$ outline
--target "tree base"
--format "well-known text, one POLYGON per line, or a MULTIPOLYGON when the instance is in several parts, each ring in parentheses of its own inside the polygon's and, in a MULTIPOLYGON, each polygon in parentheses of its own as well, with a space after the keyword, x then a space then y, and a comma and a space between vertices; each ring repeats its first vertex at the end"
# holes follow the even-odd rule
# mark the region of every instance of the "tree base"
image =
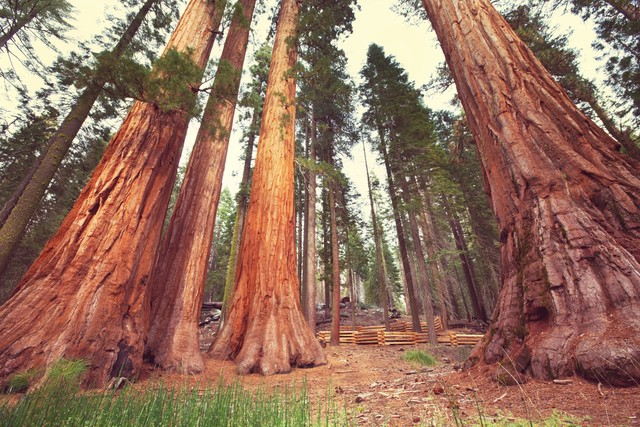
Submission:
POLYGON ((606 319, 602 319, 589 325, 583 325, 572 327, 556 327, 522 340, 513 337, 509 340, 495 328, 487 334, 485 341, 474 349, 463 368, 468 369, 479 363, 497 365, 494 377, 499 378, 510 376, 523 379, 523 375, 542 380, 551 380, 576 375, 592 381, 618 387, 640 386, 640 321, 628 316, 621 320, 612 314, 606 319))
POLYGON ((211 357, 222 360, 234 360, 237 365, 237 372, 240 376, 255 373, 266 375, 289 373, 293 367, 308 368, 327 364, 326 356, 320 344, 309 329, 299 310, 294 314, 289 310, 284 310, 294 315, 290 316, 283 314, 279 316, 273 315, 264 318, 260 316, 251 319, 251 323, 246 329, 239 325, 232 323, 232 319, 225 325, 219 337, 212 345, 208 353, 211 357))
POLYGON ((197 331, 195 334, 191 334, 187 337, 176 336, 170 343, 162 342, 157 348, 147 348, 145 355, 145 359, 166 371, 192 375, 199 374, 204 371, 204 359, 202 354, 199 350, 199 344, 191 341, 198 340, 197 331))

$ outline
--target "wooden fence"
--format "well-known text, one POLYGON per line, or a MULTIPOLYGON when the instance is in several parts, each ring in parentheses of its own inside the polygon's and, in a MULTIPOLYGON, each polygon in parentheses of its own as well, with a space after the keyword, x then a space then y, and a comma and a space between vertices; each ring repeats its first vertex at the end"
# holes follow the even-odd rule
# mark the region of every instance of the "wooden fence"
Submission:
MULTIPOLYGON (((340 343, 348 344, 367 345, 412 345, 424 343, 428 343, 428 334, 413 331, 410 323, 406 322, 396 322, 391 325, 390 331, 386 331, 384 325, 366 326, 357 327, 355 330, 351 327, 346 326, 340 328, 340 343)), ((484 335, 478 334, 470 334, 460 333, 452 330, 444 331, 439 317, 435 318, 438 343, 453 346, 460 346, 464 345, 472 346, 478 343, 482 339, 484 335)), ((331 333, 330 331, 319 331, 317 335, 318 339, 322 341, 329 342, 331 333)), ((421 328, 426 329, 426 322, 422 322, 421 328)))

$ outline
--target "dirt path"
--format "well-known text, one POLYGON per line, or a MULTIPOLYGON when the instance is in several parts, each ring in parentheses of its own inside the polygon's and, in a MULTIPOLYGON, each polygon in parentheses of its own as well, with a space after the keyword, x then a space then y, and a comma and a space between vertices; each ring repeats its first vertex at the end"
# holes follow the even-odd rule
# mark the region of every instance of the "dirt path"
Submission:
MULTIPOLYGON (((487 371, 457 372, 455 368, 466 355, 470 349, 445 347, 429 348, 424 345, 406 347, 341 345, 326 348, 329 364, 311 369, 296 369, 290 374, 267 377, 256 375, 238 377, 232 362, 207 360, 205 375, 190 377, 151 371, 146 383, 137 385, 144 387, 150 381, 161 381, 166 384, 184 385, 185 381, 193 386, 216 382, 221 376, 227 384, 240 381, 246 388, 268 390, 278 387, 282 388, 305 382, 312 405, 317 405, 329 395, 334 395, 337 407, 345 405, 352 419, 359 425, 371 426, 456 425, 456 417, 466 425, 478 419, 480 409, 486 423, 496 416, 509 418, 546 419, 557 409, 580 419, 579 425, 640 425, 640 388, 617 389, 599 386, 574 378, 569 385, 532 381, 522 386, 504 386, 490 380, 487 371), (419 368, 403 360, 404 352, 415 349, 425 350, 437 356, 439 364, 432 368, 419 368)), ((565 425, 566 417, 560 417, 557 425, 565 425)))

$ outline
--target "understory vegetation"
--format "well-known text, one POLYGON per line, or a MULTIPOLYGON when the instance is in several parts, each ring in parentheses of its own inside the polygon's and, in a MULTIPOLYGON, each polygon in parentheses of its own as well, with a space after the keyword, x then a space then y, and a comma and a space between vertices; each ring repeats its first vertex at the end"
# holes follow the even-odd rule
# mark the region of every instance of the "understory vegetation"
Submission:
MULTIPOLYGON (((120 390, 81 392, 80 385, 87 368, 85 362, 61 359, 46 372, 33 370, 17 373, 3 388, 6 397, 0 400, 0 425, 15 426, 143 426, 341 426, 358 425, 357 415, 362 408, 347 401, 340 401, 328 383, 325 396, 315 400, 305 382, 281 388, 250 390, 245 388, 242 383, 224 384, 221 378, 216 384, 174 387, 160 383, 151 383, 144 389, 128 383, 120 390), (17 401, 10 399, 10 395, 19 397, 17 401)), ((507 413, 488 415, 481 402, 476 401, 476 412, 463 414, 455 405, 439 408, 419 418, 418 426, 543 426, 548 427, 581 425, 583 421, 559 411, 555 411, 545 419, 533 421, 514 417, 507 413)), ((425 351, 411 350, 404 353, 403 360, 426 366, 437 365, 437 359, 425 351)), ((394 425, 390 418, 381 420, 381 425, 394 425)), ((451 401, 456 401, 452 394, 451 401)))
MULTIPOLYGON (((15 403, 7 402, 0 404, 0 424, 12 426, 169 426, 330 426, 348 425, 345 412, 336 406, 330 398, 326 400, 327 404, 312 411, 305 385, 294 385, 282 389, 249 391, 238 383, 226 385, 220 381, 216 384, 193 387, 172 388, 164 385, 150 387, 144 390, 128 385, 120 391, 92 392, 81 393, 79 388, 84 368, 84 362, 62 360, 52 367, 39 387, 34 383, 36 389, 26 394, 15 403)), ((7 391, 24 391, 31 375, 17 374, 12 381, 13 386, 6 387, 7 391)))

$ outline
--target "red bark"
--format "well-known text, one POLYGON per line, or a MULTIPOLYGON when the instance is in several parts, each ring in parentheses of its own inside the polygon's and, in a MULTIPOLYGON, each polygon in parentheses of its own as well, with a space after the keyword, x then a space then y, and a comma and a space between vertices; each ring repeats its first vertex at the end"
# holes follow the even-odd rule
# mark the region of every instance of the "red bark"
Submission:
MULTIPOLYGON (((153 104, 137 102, 112 140, 92 177, 58 231, 22 279, 15 294, 0 310, 0 380, 18 370, 47 366, 62 357, 85 360, 90 365, 86 381, 88 385, 103 386, 111 376, 134 376, 139 372, 148 318, 147 286, 189 119, 187 112, 179 110, 164 112, 153 104), (39 315, 34 317, 33 309, 38 309, 39 315)), ((216 4, 206 0, 192 0, 182 17, 167 47, 183 51, 188 47, 193 48, 192 59, 203 68, 212 47, 211 18, 216 4)))
POLYGON ((240 374, 256 372, 266 375, 289 372, 292 366, 305 367, 326 363, 326 356, 303 317, 299 299, 299 285, 296 272, 294 203, 293 199, 294 169, 295 79, 289 72, 296 63, 297 55, 293 42, 299 6, 296 0, 282 0, 268 82, 250 199, 238 260, 236 275, 236 288, 229 309, 229 317, 215 342, 209 351, 212 356, 221 359, 234 359, 240 374))
POLYGON ((444 51, 478 146, 500 231, 503 285, 491 330, 471 357, 490 363, 501 361, 538 378, 553 378, 577 373, 588 378, 620 385, 637 384, 640 378, 640 163, 619 153, 616 142, 578 109, 487 0, 422 0, 444 51))
MULTIPOLYGON (((241 75, 249 34, 249 24, 252 18, 255 0, 241 0, 239 4, 243 13, 235 16, 229 29, 212 89, 178 198, 158 255, 150 282, 151 302, 151 319, 146 351, 158 365, 166 369, 190 373, 198 373, 205 369, 199 346, 198 323, 204 292, 208 261, 212 244, 216 213, 222 187, 222 179, 241 75)), ((216 25, 220 22, 223 10, 219 6, 216 18, 216 25)))

